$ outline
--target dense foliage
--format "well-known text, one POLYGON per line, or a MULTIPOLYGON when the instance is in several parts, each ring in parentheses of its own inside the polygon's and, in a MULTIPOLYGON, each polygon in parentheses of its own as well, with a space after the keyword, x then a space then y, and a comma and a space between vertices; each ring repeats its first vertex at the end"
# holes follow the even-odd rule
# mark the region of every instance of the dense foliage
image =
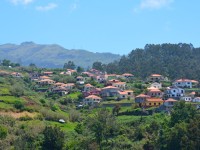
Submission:
POLYGON ((121 73, 130 72, 128 73, 133 73, 135 76, 144 78, 148 76, 153 73, 156 73, 164 75, 170 77, 171 79, 182 78, 200 79, 199 73, 200 71, 200 48, 195 48, 190 44, 185 44, 179 43, 181 44, 160 44, 162 45, 147 44, 144 49, 136 49, 131 51, 128 55, 129 56, 122 56, 120 60, 121 61, 110 63, 106 66, 106 71, 109 73, 115 73, 113 72, 121 73))

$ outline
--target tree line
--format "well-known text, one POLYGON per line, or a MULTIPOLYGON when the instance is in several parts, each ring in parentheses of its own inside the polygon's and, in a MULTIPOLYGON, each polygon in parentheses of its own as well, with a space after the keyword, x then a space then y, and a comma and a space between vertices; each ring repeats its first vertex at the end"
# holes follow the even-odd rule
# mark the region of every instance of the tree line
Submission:
POLYGON ((148 76, 153 73, 163 74, 161 75, 167 76, 172 79, 176 79, 181 77, 183 78, 187 78, 199 80, 200 78, 199 74, 200 70, 200 48, 194 48, 192 44, 188 44, 181 43, 177 44, 148 44, 143 48, 145 49, 138 49, 132 50, 127 56, 123 55, 119 61, 115 61, 111 63, 105 64, 100 63, 102 62, 97 62, 93 63, 93 68, 103 70, 101 71, 106 71, 108 73, 117 73, 121 74, 127 72, 131 73, 138 77, 144 78, 148 76))

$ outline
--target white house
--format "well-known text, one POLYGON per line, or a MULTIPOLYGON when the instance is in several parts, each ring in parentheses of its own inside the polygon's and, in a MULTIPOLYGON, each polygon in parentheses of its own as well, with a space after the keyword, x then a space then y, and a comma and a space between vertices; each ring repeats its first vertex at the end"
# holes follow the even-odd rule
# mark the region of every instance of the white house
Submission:
POLYGON ((181 88, 177 87, 167 87, 166 92, 165 90, 165 95, 166 93, 167 97, 172 98, 179 98, 184 96, 185 94, 185 90, 181 88))
POLYGON ((192 88, 192 85, 196 83, 198 83, 198 81, 186 79, 180 79, 173 82, 174 87, 175 86, 183 88, 192 88))
POLYGON ((151 84, 150 87, 151 88, 161 89, 162 87, 162 83, 155 82, 151 84))

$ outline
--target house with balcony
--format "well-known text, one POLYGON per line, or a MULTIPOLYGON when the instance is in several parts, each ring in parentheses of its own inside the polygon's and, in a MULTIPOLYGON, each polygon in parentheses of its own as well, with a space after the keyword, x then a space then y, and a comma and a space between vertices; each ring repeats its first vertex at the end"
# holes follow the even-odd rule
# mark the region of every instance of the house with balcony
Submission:
POLYGON ((165 95, 169 98, 179 99, 185 95, 185 90, 181 88, 172 86, 173 87, 167 87, 166 92, 165 90, 165 95))

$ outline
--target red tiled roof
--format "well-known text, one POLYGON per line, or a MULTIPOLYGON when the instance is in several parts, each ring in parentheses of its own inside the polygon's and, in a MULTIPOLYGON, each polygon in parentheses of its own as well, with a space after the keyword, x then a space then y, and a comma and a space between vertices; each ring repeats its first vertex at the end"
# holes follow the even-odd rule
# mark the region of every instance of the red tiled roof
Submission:
POLYGON ((159 77, 163 75, 157 74, 151 74, 152 77, 159 77))
POLYGON ((127 83, 125 82, 116 82, 118 83, 114 83, 112 84, 117 84, 122 85, 127 83))
POLYGON ((166 102, 177 102, 177 100, 170 98, 167 100, 164 101, 166 102))
POLYGON ((159 98, 147 98, 146 101, 151 102, 163 102, 163 100, 159 98))
POLYGON ((136 98, 139 97, 146 98, 150 98, 150 96, 143 94, 139 94, 141 95, 136 96, 136 98))
POLYGON ((45 76, 40 76, 40 78, 49 79, 51 77, 45 76))
POLYGON ((185 79, 179 79, 174 82, 188 82, 197 83, 199 82, 195 80, 185 79))
POLYGON ((110 88, 119 89, 116 87, 112 86, 108 86, 101 89, 112 89, 110 88))
POLYGON ((153 89, 150 89, 149 92, 160 92, 162 91, 156 88, 153 89))
POLYGON ((89 96, 84 99, 100 99, 102 98, 95 95, 89 95, 89 96))

